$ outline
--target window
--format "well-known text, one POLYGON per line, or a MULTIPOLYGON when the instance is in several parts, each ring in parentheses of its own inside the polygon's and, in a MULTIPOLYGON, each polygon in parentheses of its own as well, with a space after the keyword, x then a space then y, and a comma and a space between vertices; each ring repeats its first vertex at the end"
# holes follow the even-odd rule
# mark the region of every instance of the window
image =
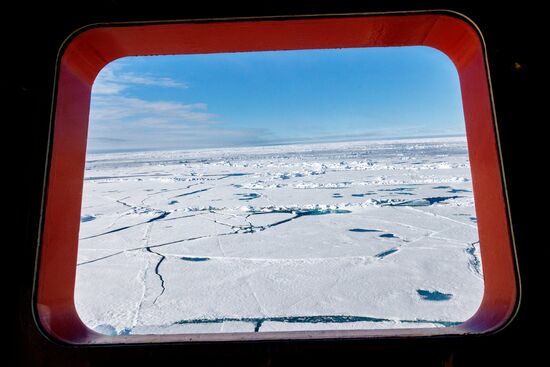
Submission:
MULTIPOLYGON (((405 15, 274 21, 191 23, 94 28, 80 34, 67 45, 61 64, 39 276, 37 308, 43 326, 50 335, 70 343, 117 343, 150 341, 145 334, 158 333, 157 341, 295 338, 454 334, 489 331, 503 325, 515 306, 515 280, 510 240, 482 48, 477 34, 466 22, 447 15, 405 15), (119 225, 107 224, 104 231, 86 231, 99 225, 102 218, 81 209, 86 138, 91 91, 94 79, 107 62, 124 56, 158 54, 187 54, 314 49, 363 48, 376 46, 430 46, 445 52, 455 64, 460 78, 472 176, 450 186, 433 182, 429 189, 454 193, 437 196, 429 193, 409 199, 411 192, 401 182, 382 186, 380 182, 370 184, 378 191, 375 199, 366 198, 372 192, 340 192, 352 185, 350 181, 335 182, 303 178, 304 170, 281 170, 279 179, 298 185, 328 185, 330 194, 322 208, 314 201, 297 206, 280 199, 283 204, 249 205, 267 200, 260 191, 261 172, 271 175, 279 172, 257 168, 225 166, 221 156, 211 155, 214 161, 219 158, 221 170, 200 172, 199 182, 207 177, 226 180, 235 190, 230 192, 232 202, 242 202, 241 215, 217 210, 211 203, 221 195, 209 196, 216 185, 196 189, 172 187, 177 195, 205 198, 209 204, 198 202, 175 210, 154 212, 144 203, 144 221, 119 225), (170 258, 159 249, 183 240, 178 236, 156 244, 136 245, 136 252, 123 247, 120 252, 98 248, 98 243, 107 245, 112 233, 120 234, 129 227, 143 226, 147 242, 153 226, 165 225, 165 234, 170 232, 168 220, 187 215, 193 219, 202 206, 206 215, 187 228, 224 233, 219 227, 226 227, 227 234, 239 239, 227 245, 235 254, 252 232, 264 237, 258 242, 278 239, 265 230, 283 223, 288 225, 307 221, 327 238, 346 228, 351 249, 361 235, 376 240, 383 246, 373 253, 347 256, 344 261, 384 261, 400 255, 406 244, 414 241, 412 231, 397 232, 386 225, 364 226, 361 216, 353 226, 352 211, 340 204, 345 194, 350 206, 367 203, 386 212, 407 207, 417 215, 442 215, 437 210, 417 212, 419 207, 437 202, 462 200, 473 187, 477 214, 466 212, 458 222, 479 228, 479 238, 473 233, 469 247, 461 249, 474 273, 481 274, 478 245, 481 251, 485 281, 482 300, 480 292, 463 323, 444 318, 383 316, 379 313, 353 312, 354 305, 341 309, 323 299, 321 309, 310 306, 292 313, 246 310, 251 304, 260 307, 265 304, 252 289, 270 283, 257 280, 266 278, 297 286, 289 304, 280 304, 280 309, 298 308, 298 294, 308 287, 326 286, 321 269, 325 269, 329 282, 331 272, 354 267, 333 261, 318 267, 308 267, 298 263, 285 263, 272 253, 271 262, 257 263, 259 255, 227 265, 235 256, 224 256, 223 245, 211 237, 204 245, 218 248, 209 252, 195 251, 188 246, 184 252, 170 251, 170 258), (162 319, 162 303, 190 295, 166 293, 168 278, 177 271, 163 273, 161 267, 185 265, 199 269, 184 282, 197 286, 191 294, 200 306, 163 329, 163 322, 129 329, 105 323, 83 324, 78 315, 88 312, 77 297, 78 314, 74 306, 76 285, 77 296, 85 283, 78 283, 82 277, 93 278, 93 273, 86 274, 85 266, 132 256, 137 253, 148 263, 149 278, 141 271, 144 283, 154 281, 157 292, 143 292, 142 302, 154 306, 161 316, 150 313, 148 317, 162 319), (220 274, 219 279, 241 272, 258 274, 257 278, 240 277, 252 292, 233 298, 224 282, 217 291, 218 299, 203 294, 219 282, 202 283, 206 275, 220 274), (220 316, 219 310, 208 313, 213 303, 228 301, 227 305, 238 308, 220 316), (299 269, 293 274, 308 274, 314 282, 302 282, 288 275, 291 268, 299 269), (329 324, 352 326, 344 333, 330 330, 329 324), (220 323, 226 333, 207 334, 211 330, 220 331, 220 323), (325 306, 337 308, 332 313, 321 310, 325 306), (93 241, 96 245, 87 249, 83 243, 93 241), (302 330, 289 335, 280 331, 302 330), (303 330, 323 329, 312 334, 303 330), (322 227, 328 217, 333 223, 322 227)), ((439 138, 421 141, 387 143, 376 146, 394 152, 406 149, 434 149, 436 154, 447 154, 440 146, 465 148, 465 141, 439 138)), ((422 305, 439 305, 453 298, 454 292, 444 288, 413 286, 409 290, 422 305)), ((283 157, 280 146, 262 149, 274 158, 278 171, 283 160, 303 153, 293 145, 283 157)), ((356 142, 344 148, 341 142, 324 144, 313 149, 315 159, 339 145, 338 150, 357 155, 356 142)), ((171 187, 151 192, 176 209, 181 201, 164 195, 171 187)), ((207 119, 208 112, 199 104, 186 111, 197 118, 207 119)), ((120 163, 123 154, 115 161, 96 160, 93 164, 101 170, 120 163)), ((141 209, 117 196, 115 203, 134 211, 141 209)), ((136 313, 124 305, 109 311, 126 313, 134 318, 136 313)), ((319 291, 329 297, 358 300, 341 294, 319 291)), ((182 239, 201 241, 206 234, 190 234, 182 239)), ((305 244, 309 240, 290 238, 285 244, 305 244)), ((303 227, 297 226, 294 236, 304 236, 303 227)), ((173 157, 183 163, 190 155, 177 155, 173 157)), ((138 179, 143 172, 135 169, 130 173, 138 179)), ((150 162, 151 153, 141 157, 143 163, 150 162)), ((101 177, 84 176, 97 184, 101 177)), ((369 278, 360 272, 353 281, 369 278)), ((242 148, 234 148, 227 152, 242 152, 242 148)), ((280 302, 282 297, 272 297, 272 302, 280 302)), ((275 288, 265 293, 278 295, 275 288)), ((137 152, 130 158, 135 163, 137 152)), ((328 252, 317 259, 326 259, 328 252)))

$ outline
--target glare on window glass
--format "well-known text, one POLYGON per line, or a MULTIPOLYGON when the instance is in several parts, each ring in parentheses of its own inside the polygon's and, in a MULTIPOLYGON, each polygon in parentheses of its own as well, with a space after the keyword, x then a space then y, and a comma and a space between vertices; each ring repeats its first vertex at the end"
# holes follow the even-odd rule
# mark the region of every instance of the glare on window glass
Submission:
POLYGON ((481 303, 484 285, 458 75, 451 61, 439 51, 426 47, 285 51, 122 58, 103 68, 93 85, 81 219, 75 299, 77 310, 84 323, 98 332, 111 335, 189 333, 264 332, 273 331, 445 327, 459 324, 473 315, 481 303))

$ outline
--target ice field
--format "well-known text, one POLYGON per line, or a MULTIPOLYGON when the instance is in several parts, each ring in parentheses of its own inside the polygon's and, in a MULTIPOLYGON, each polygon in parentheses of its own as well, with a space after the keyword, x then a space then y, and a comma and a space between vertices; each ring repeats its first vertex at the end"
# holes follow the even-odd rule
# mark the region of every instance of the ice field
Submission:
POLYGON ((408 328, 453 326, 466 320, 479 308, 484 289, 471 178, 465 138, 460 137, 290 145, 181 151, 88 154, 85 174, 75 295, 76 308, 84 323, 96 331, 110 335, 184 333, 254 332, 304 330, 408 328))

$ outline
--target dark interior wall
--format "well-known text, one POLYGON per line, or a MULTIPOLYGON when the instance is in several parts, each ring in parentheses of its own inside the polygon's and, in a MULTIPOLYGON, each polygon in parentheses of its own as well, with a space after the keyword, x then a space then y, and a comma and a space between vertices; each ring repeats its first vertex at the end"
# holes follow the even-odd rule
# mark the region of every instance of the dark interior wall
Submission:
POLYGON ((14 178, 13 188, 4 192, 16 203, 9 205, 11 218, 5 228, 16 235, 4 242, 6 258, 11 268, 6 282, 9 313, 4 314, 8 324, 12 365, 50 366, 96 366, 170 362, 207 365, 344 365, 349 364, 442 366, 507 365, 537 360, 543 353, 533 345, 540 338, 533 333, 534 325, 540 325, 545 309, 541 294, 547 289, 543 265, 546 242, 537 228, 535 210, 542 205, 529 198, 543 195, 543 188, 533 186, 532 179, 543 181, 540 168, 536 168, 536 141, 542 137, 543 116, 539 115, 543 105, 535 103, 543 92, 535 87, 535 79, 542 85, 542 74, 536 75, 534 50, 545 46, 538 42, 543 24, 539 17, 540 13, 530 2, 500 4, 495 7, 459 1, 314 1, 235 3, 229 4, 151 1, 143 6, 134 2, 97 0, 36 5, 20 2, 5 10, 4 51, 8 93, 5 140, 11 144, 8 159, 14 166, 5 179, 14 178), (451 9, 465 14, 479 26, 487 44, 496 111, 501 141, 521 278, 522 300, 517 316, 507 328, 493 335, 469 337, 348 341, 249 343, 245 344, 172 345, 80 348, 60 346, 47 341, 37 330, 32 317, 32 290, 46 157, 57 53, 64 39, 81 26, 99 22, 228 17, 343 13, 424 9, 451 9))

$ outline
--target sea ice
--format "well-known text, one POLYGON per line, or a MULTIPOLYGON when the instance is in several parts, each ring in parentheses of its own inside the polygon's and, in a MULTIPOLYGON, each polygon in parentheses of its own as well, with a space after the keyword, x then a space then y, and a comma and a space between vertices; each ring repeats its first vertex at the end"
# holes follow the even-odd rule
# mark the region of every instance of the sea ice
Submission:
POLYGON ((184 151, 88 154, 85 174, 75 294, 76 309, 86 326, 108 335, 190 333, 249 332, 308 330, 443 327, 463 322, 475 313, 481 302, 484 287, 469 163, 465 138, 436 138, 406 140, 353 142, 184 151))

